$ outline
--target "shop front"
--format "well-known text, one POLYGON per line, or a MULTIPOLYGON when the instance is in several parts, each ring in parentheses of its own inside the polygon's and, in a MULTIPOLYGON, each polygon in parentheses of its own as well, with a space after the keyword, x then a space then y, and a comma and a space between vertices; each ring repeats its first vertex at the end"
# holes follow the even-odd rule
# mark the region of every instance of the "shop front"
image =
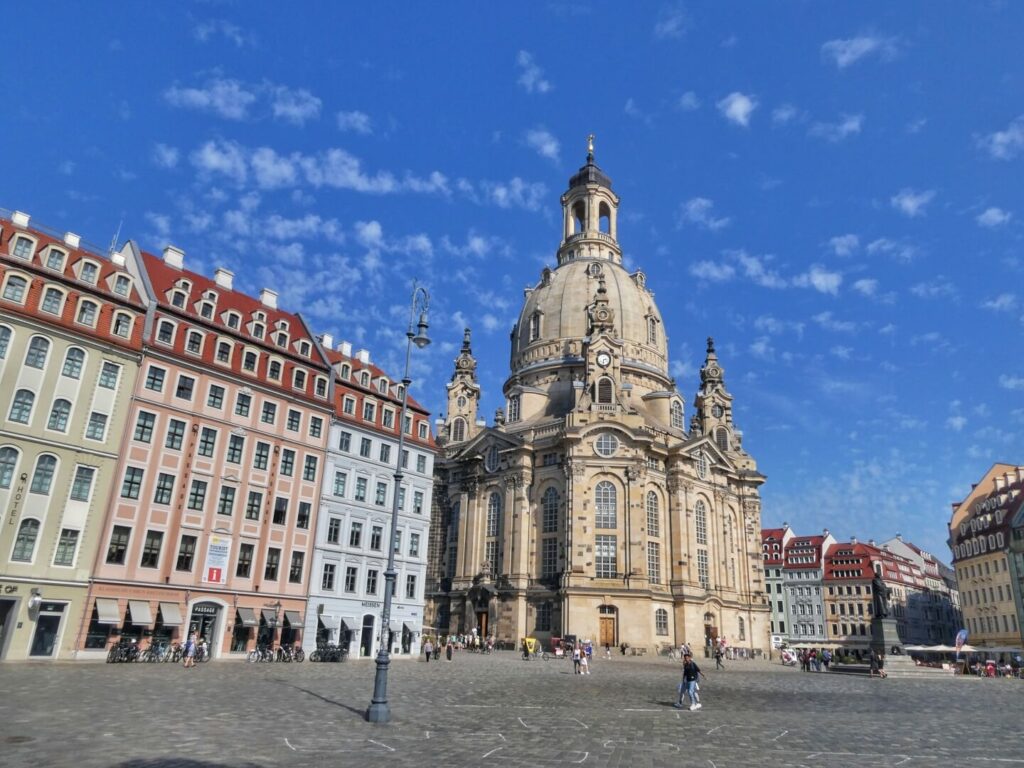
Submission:
POLYGON ((70 658, 74 645, 74 631, 86 592, 85 587, 2 580, 0 584, 0 660, 40 660, 70 658))

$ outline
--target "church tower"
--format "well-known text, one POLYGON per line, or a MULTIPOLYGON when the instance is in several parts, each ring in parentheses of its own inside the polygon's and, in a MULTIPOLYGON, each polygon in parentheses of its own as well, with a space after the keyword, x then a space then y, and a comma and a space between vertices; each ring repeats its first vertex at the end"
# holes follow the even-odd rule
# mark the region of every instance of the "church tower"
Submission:
POLYGON ((725 635, 731 644, 767 651, 769 623, 760 556, 760 486, 765 479, 742 447, 732 419, 733 404, 711 339, 689 431, 684 420, 684 401, 670 372, 667 333, 644 271, 625 269, 618 237, 619 199, 608 176, 596 163, 591 135, 585 163, 571 178, 562 199, 562 232, 553 267, 544 267, 536 284, 526 290, 520 315, 511 332, 510 370, 502 388, 506 401, 491 427, 477 427, 480 393, 468 331, 448 391, 448 411, 442 430, 444 452, 436 461, 426 623, 453 634, 473 631, 515 644, 523 637, 574 636, 616 646, 623 642, 652 652, 667 644, 703 645, 725 635))

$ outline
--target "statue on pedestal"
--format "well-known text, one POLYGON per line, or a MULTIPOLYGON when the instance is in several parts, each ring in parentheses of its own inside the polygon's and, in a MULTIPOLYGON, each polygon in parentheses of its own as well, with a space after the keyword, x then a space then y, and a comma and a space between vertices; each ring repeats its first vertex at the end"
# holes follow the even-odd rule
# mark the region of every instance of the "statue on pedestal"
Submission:
POLYGON ((881 619, 889 616, 889 600, 891 596, 891 589, 887 587, 882 578, 881 573, 876 571, 872 581, 873 603, 873 614, 875 618, 881 619))

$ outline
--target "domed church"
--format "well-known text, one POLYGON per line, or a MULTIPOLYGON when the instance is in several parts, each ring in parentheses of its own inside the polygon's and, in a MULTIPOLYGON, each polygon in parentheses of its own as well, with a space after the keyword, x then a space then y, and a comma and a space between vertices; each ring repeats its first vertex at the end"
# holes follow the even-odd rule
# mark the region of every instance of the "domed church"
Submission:
POLYGON ((476 632, 510 644, 534 636, 546 647, 553 636, 653 652, 686 642, 696 649, 724 636, 730 645, 767 651, 770 625, 760 547, 760 487, 765 478, 743 448, 723 370, 710 337, 688 426, 683 398, 669 372, 667 333, 644 272, 624 269, 617 225, 619 202, 610 178, 595 164, 592 140, 585 165, 572 177, 562 198, 563 234, 555 268, 544 268, 536 285, 527 289, 523 308, 511 333, 511 371, 503 386, 506 406, 488 427, 480 412, 481 391, 468 328, 447 391, 447 412, 437 425, 440 454, 436 462, 425 623, 443 634, 476 632))

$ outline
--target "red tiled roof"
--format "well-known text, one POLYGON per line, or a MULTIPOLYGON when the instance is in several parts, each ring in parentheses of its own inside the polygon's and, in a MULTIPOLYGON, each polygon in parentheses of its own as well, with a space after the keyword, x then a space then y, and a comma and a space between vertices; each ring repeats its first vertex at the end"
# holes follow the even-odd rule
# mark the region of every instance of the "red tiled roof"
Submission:
POLYGON ((785 548, 785 567, 793 569, 812 569, 818 567, 821 559, 821 549, 826 537, 819 535, 814 536, 794 536, 785 548), (808 563, 798 562, 793 562, 791 558, 797 556, 805 556, 809 554, 813 556, 814 560, 808 563))
POLYGON ((783 550, 782 543, 786 528, 764 528, 761 530, 762 548, 762 556, 764 564, 773 565, 779 565, 783 563, 783 550), (774 547, 778 544, 778 548, 774 547))

